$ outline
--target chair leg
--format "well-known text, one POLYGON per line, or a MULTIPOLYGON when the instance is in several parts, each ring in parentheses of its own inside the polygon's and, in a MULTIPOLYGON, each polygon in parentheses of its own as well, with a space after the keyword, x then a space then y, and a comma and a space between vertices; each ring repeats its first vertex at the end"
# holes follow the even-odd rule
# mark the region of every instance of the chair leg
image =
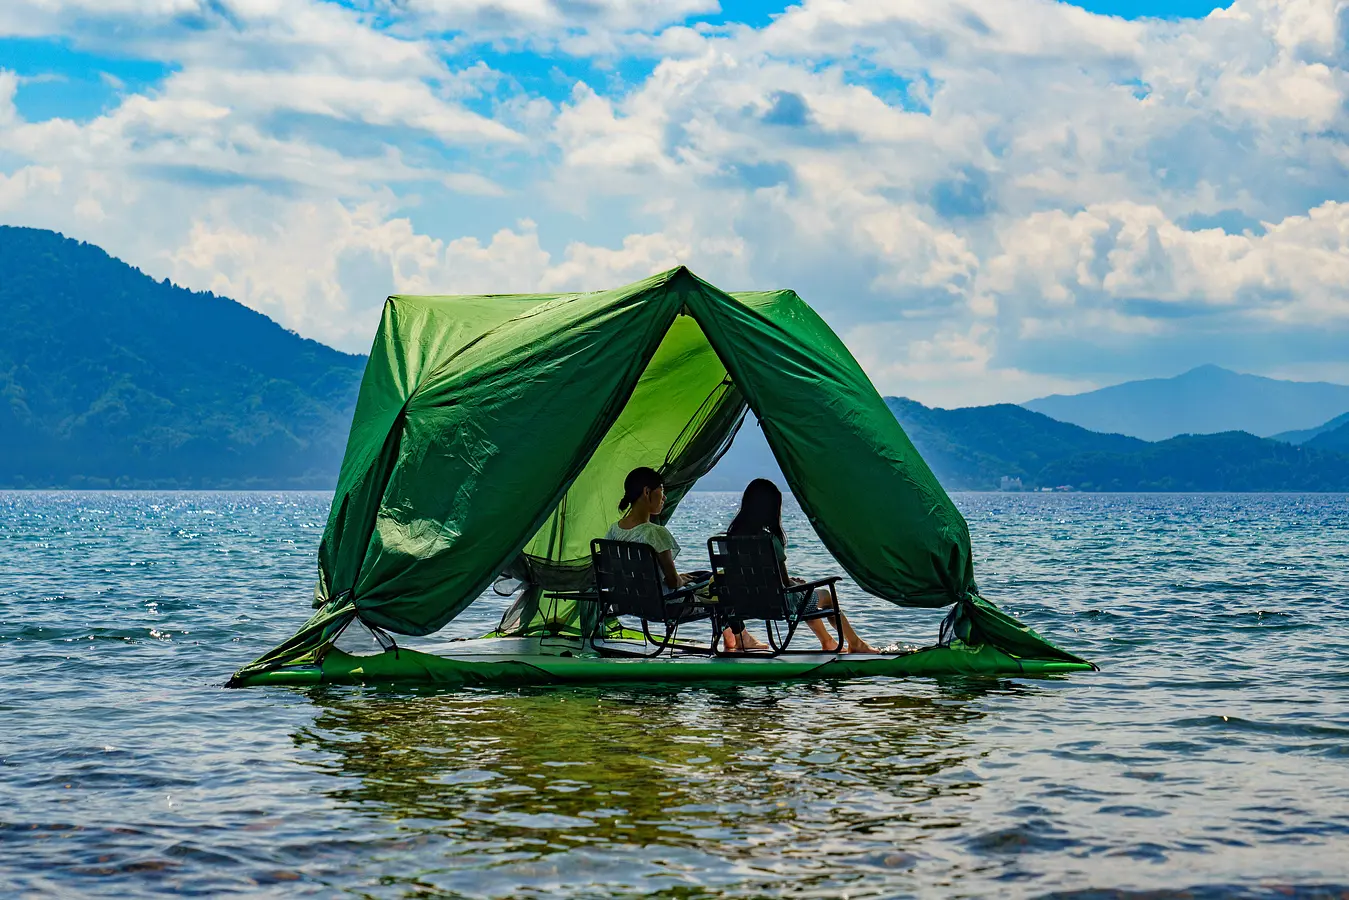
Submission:
POLYGON ((648 620, 643 619, 643 633, 648 642, 657 644, 655 651, 649 654, 643 654, 653 659, 674 644, 677 638, 677 631, 684 614, 690 606, 682 606, 677 609, 674 617, 664 622, 665 632, 663 638, 659 641, 650 633, 648 620))
POLYGON ((593 645, 595 650, 603 657, 626 658, 648 658, 659 654, 664 648, 666 642, 658 642, 650 632, 648 620, 642 618, 641 623, 644 642, 648 644, 657 644, 655 652, 637 651, 605 646, 597 643, 593 645))
POLYGON ((671 640, 671 636, 668 622, 664 623, 666 627, 666 633, 662 640, 658 641, 650 632, 650 623, 646 618, 642 619, 644 637, 648 643, 657 645, 653 652, 641 654, 649 658, 653 658, 660 655, 664 650, 671 640))
POLYGON ((677 632, 683 613, 683 607, 677 612, 676 618, 665 623, 666 633, 665 639, 661 645, 658 652, 662 652, 676 642, 677 632))
MULTIPOLYGON (((713 656, 717 654, 716 646, 720 635, 718 616, 713 612, 710 617, 713 633, 713 639, 707 650, 708 654, 713 656)), ((679 608, 675 621, 675 629, 676 635, 678 626, 684 622, 687 614, 696 608, 696 604, 689 602, 679 608)), ((694 652, 694 647, 682 648, 688 652, 694 652)), ((689 622, 698 621, 695 619, 688 619, 689 622)), ((675 640, 672 636, 671 643, 675 640)), ((700 653, 701 648, 697 648, 700 653)))
POLYGON ((770 655, 773 659, 787 651, 799 623, 788 619, 787 625, 788 629, 785 639, 779 644, 774 636, 774 621, 765 619, 765 630, 767 634, 771 651, 770 655))
POLYGON ((842 625, 842 614, 834 585, 831 583, 829 586, 830 594, 833 604, 834 613, 833 617, 836 632, 838 639, 836 643, 835 655, 841 655, 844 643, 844 635, 842 625))

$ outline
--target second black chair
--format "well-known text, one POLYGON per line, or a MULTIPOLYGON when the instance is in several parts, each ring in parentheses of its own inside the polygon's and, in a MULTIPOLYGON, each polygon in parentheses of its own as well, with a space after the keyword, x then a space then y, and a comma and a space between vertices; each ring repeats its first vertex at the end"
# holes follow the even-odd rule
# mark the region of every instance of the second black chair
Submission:
POLYGON ((708 550, 713 572, 711 589, 724 626, 732 618, 740 620, 764 620, 772 656, 786 652, 799 623, 816 619, 832 618, 842 647, 840 613, 835 585, 842 578, 838 576, 797 584, 785 584, 782 564, 770 535, 716 535, 708 540, 708 550), (815 590, 826 586, 833 602, 831 609, 820 609, 815 602, 815 590), (774 633, 778 623, 787 623, 786 638, 779 639, 774 633))
MULTIPOLYGON (((631 616, 641 619, 644 638, 657 647, 653 652, 641 655, 656 656, 667 648, 690 649, 675 644, 677 628, 684 623, 711 618, 711 613, 697 597, 696 592, 706 586, 706 582, 695 583, 667 592, 657 556, 653 548, 643 543, 597 539, 590 542, 601 623, 608 616, 631 616), (652 622, 660 623, 665 631, 659 638, 652 635, 650 628, 652 622)), ((711 649, 699 647, 698 652, 708 653, 711 649)))

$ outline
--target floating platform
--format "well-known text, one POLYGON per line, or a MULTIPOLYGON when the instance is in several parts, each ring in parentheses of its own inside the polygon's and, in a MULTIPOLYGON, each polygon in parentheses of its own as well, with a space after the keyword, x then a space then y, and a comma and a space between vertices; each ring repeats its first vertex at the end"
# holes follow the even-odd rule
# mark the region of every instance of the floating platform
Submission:
POLYGON ((744 683, 847 678, 961 675, 1000 676, 1047 676, 1092 670, 1090 663, 1017 658, 991 646, 969 647, 958 644, 883 654, 838 654, 819 652, 791 652, 775 657, 755 654, 712 656, 678 651, 651 658, 609 655, 642 650, 641 642, 611 641, 592 646, 576 640, 528 637, 464 640, 437 654, 401 648, 370 655, 354 655, 331 648, 317 665, 285 667, 245 676, 238 686, 390 683, 506 687, 558 684, 607 684, 727 682, 744 683))

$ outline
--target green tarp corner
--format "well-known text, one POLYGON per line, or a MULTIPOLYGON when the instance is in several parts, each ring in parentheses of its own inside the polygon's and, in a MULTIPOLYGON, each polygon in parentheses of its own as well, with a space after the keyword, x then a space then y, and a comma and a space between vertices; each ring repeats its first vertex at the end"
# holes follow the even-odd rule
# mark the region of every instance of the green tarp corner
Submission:
POLYGON ((504 570, 551 591, 575 587, 586 574, 589 541, 609 525, 626 472, 639 464, 660 468, 672 486, 666 516, 674 515, 679 499, 725 450, 748 406, 757 415, 790 487, 826 548, 865 591, 905 606, 941 607, 976 594, 967 525, 847 348, 818 316, 791 291, 726 294, 680 267, 616 290, 579 294, 388 298, 367 365, 336 492, 320 550, 315 605, 321 612, 295 637, 239 675, 314 658, 343 617, 403 635, 432 634, 464 610, 504 570))

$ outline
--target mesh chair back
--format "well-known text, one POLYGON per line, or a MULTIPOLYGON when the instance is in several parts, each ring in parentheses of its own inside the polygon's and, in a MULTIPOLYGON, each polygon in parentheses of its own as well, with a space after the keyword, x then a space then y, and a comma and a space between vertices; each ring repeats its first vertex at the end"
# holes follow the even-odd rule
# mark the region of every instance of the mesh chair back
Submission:
POLYGON ((719 603, 734 610, 736 616, 742 619, 781 620, 787 618, 780 564, 770 536, 763 535, 716 535, 709 540, 709 555, 713 573, 713 589, 719 603))
POLYGON ((663 578, 655 550, 647 544, 632 542, 597 539, 591 542, 591 546, 597 589, 601 603, 616 615, 636 616, 646 620, 660 622, 665 620, 667 615, 664 599, 663 578))

